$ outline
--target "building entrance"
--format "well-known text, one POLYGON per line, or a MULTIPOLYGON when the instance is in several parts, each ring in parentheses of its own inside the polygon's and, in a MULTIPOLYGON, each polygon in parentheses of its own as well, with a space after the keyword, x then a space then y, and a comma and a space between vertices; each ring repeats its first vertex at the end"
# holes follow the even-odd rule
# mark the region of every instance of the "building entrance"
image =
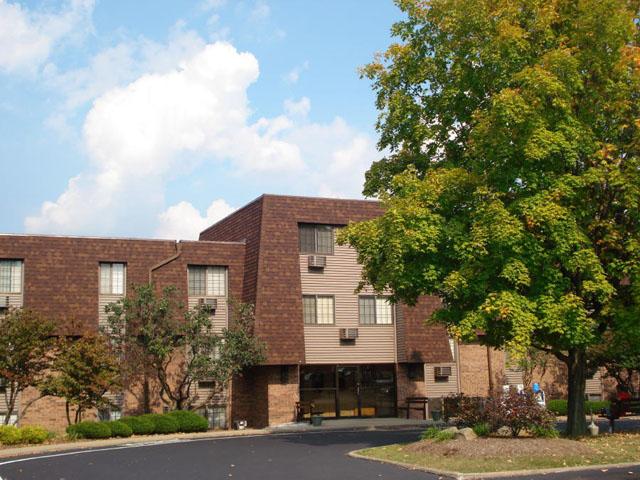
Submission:
POLYGON ((313 402, 316 410, 320 411, 324 417, 333 418, 358 417, 388 417, 396 415, 396 388, 395 369, 393 364, 374 365, 311 365, 303 366, 300 371, 300 395, 301 401, 313 402))

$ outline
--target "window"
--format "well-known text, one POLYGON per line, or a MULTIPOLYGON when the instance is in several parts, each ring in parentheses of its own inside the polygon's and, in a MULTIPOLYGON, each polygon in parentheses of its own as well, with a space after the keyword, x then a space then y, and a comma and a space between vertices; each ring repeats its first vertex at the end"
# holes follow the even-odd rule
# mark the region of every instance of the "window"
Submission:
POLYGON ((189 296, 226 296, 226 267, 188 266, 188 278, 189 296))
POLYGON ((5 293, 14 294, 21 293, 22 289, 22 266, 23 262, 20 260, 0 260, 0 292, 5 293))
POLYGON ((361 296, 359 298, 359 312, 360 324, 366 325, 383 324, 393 324, 393 312, 392 305, 387 297, 361 296))
POLYGON ((420 363, 411 363, 407 365, 408 375, 408 379, 416 381, 424 381, 424 364, 420 363))
POLYGON ((305 324, 334 324, 334 296, 318 295, 303 295, 303 316, 305 324))
POLYGON ((449 382, 449 378, 452 373, 452 368, 449 366, 445 367, 434 367, 434 381, 437 383, 445 383, 449 382))
POLYGON ((325 254, 332 255, 334 252, 334 227, 327 225, 301 224, 299 227, 299 239, 300 253, 307 254, 325 254))
POLYGON ((100 263, 100 294, 124 295, 125 291, 125 263, 100 263))
POLYGON ((215 387, 215 382, 213 381, 208 380, 198 381, 198 389, 207 390, 213 390, 215 387))

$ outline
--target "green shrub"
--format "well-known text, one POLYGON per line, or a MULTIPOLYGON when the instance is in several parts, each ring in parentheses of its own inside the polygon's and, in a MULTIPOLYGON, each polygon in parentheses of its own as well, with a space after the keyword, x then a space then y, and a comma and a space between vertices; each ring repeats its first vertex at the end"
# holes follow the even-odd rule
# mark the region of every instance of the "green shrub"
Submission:
MULTIPOLYGON (((549 400, 547 403, 547 409, 552 412, 556 415, 561 416, 566 416, 568 412, 568 404, 567 400, 559 399, 554 400, 549 400)), ((609 408, 611 402, 607 401, 585 401, 585 413, 587 414, 592 413, 596 414, 600 412, 603 408, 609 408)))
POLYGON ((143 418, 147 418, 153 422, 154 428, 154 433, 159 434, 166 434, 173 433, 177 432, 179 428, 179 424, 177 420, 171 416, 159 414, 147 414, 140 417, 143 418))
POLYGON ((479 437, 487 437, 489 436, 491 432, 491 425, 485 422, 475 424, 472 428, 475 434, 479 437))
POLYGON ((421 438, 425 440, 429 439, 440 442, 444 441, 451 440, 456 436, 455 432, 442 430, 436 427, 429 427, 422 433, 421 438))
POLYGON ((608 409, 610 406, 610 401, 587 401, 585 404, 585 411, 588 415, 591 413, 596 414, 600 412, 604 409, 608 409))
POLYGON ((165 415, 175 419, 178 423, 179 427, 178 431, 186 433, 195 432, 203 432, 208 430, 208 420, 202 416, 192 411, 176 410, 165 415))
POLYGON ((132 429, 133 434, 138 435, 149 435, 155 433, 155 425, 153 421, 145 416, 132 416, 128 417, 123 417, 120 421, 128 425, 132 429))
POLYGON ((22 437, 20 429, 14 426, 10 425, 2 425, 0 428, 0 444, 7 445, 14 445, 18 444, 23 443, 22 437))
POLYGON ((127 423, 120 421, 108 421, 110 422, 105 422, 109 427, 111 431, 111 437, 130 437, 133 433, 132 429, 127 423))
POLYGON ((47 430, 41 427, 37 426, 26 426, 19 429, 22 441, 22 443, 35 444, 40 444, 49 438, 50 434, 47 430))
POLYGON ((421 435, 421 439, 425 440, 428 439, 435 439, 440 431, 441 430, 436 427, 428 427, 421 435))
POLYGON ((71 437, 91 439, 102 439, 111 437, 111 430, 107 424, 107 422, 84 421, 77 424, 67 427, 67 432, 71 437))
POLYGON ((554 427, 544 426, 533 426, 528 429, 530 434, 534 437, 539 438, 559 438, 559 432, 554 427))

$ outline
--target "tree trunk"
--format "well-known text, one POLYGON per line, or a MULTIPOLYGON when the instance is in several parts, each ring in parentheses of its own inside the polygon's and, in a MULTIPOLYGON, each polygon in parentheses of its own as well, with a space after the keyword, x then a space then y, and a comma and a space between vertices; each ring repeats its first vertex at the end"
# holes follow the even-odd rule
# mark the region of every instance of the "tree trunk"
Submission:
POLYGON ((487 363, 488 381, 488 397, 492 397, 495 391, 493 379, 493 371, 491 354, 491 350, 489 346, 486 346, 487 363))
POLYGON ((150 400, 150 389, 148 376, 146 370, 144 374, 143 385, 143 410, 145 414, 151 413, 150 400))
POLYGON ((577 437, 585 435, 587 432, 585 414, 586 365, 586 355, 584 350, 572 349, 569 353, 566 364, 568 368, 568 413, 566 434, 570 437, 577 437))
POLYGON ((70 412, 69 403, 67 400, 65 403, 65 411, 68 424, 69 425, 71 425, 72 424, 70 416, 70 412))

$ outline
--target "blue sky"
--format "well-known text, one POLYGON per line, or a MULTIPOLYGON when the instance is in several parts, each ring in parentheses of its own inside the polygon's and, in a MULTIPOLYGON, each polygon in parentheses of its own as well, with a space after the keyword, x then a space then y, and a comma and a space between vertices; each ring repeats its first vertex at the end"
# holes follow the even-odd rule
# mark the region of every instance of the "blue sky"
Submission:
POLYGON ((194 238, 199 230, 264 192, 359 198, 365 169, 377 158, 374 98, 368 81, 360 79, 356 70, 390 43, 389 28, 402 14, 390 0, 294 1, 259 0, 235 1, 231 0, 165 1, 83 0, 23 2, 0 0, 0 186, 5 198, 0 217, 0 232, 194 238))

